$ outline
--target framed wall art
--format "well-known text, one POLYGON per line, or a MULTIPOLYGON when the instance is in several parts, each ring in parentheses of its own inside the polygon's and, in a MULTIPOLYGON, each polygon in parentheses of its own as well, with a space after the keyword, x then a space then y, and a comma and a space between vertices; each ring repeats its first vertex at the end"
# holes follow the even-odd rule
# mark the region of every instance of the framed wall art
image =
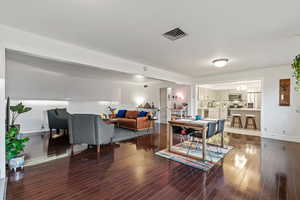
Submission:
POLYGON ((290 94, 291 84, 290 79, 280 79, 279 92, 279 105, 282 106, 290 106, 290 94))

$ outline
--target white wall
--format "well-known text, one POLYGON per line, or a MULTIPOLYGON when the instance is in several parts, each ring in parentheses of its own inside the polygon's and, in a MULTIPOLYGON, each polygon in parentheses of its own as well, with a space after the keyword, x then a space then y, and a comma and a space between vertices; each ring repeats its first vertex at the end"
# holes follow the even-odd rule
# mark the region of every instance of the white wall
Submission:
POLYGON ((300 142, 300 114, 296 112, 296 108, 300 106, 300 95, 294 92, 295 82, 292 76, 292 71, 290 66, 280 66, 282 67, 277 67, 234 73, 227 74, 202 78, 197 82, 200 84, 207 84, 227 82, 237 81, 254 80, 262 80, 262 135, 263 137, 293 141, 300 142), (287 107, 283 107, 279 106, 279 79, 291 78, 292 82, 291 91, 291 106, 287 107))
POLYGON ((105 113, 109 113, 107 109, 108 105, 115 107, 119 109, 135 109, 141 103, 146 104, 144 103, 148 102, 152 105, 152 101, 156 107, 160 107, 159 97, 160 99, 159 92, 159 88, 163 85, 159 84, 152 85, 148 88, 144 88, 144 87, 140 85, 126 84, 122 84, 120 89, 121 93, 120 98, 112 102, 108 101, 109 102, 95 101, 69 101, 69 105, 67 107, 70 113, 89 113, 94 114, 105 113), (138 101, 142 100, 141 102, 138 101))
POLYGON ((19 100, 13 99, 10 100, 10 105, 15 105, 21 102, 25 105, 31 107, 32 109, 31 111, 20 115, 16 122, 16 123, 21 124, 21 133, 36 132, 44 131, 48 130, 48 125, 47 110, 57 108, 68 108, 68 102, 66 101, 45 101, 41 100, 37 101, 18 99, 19 100))
MULTIPOLYGON (((78 77, 74 77, 54 72, 38 69, 37 66, 33 66, 29 63, 25 64, 11 59, 6 59, 6 64, 7 68, 6 73, 6 78, 7 82, 6 86, 7 92, 6 94, 13 99, 35 99, 68 100, 70 99, 75 100, 107 100, 116 101, 120 99, 121 95, 121 84, 93 79, 85 79, 78 77)), ((38 63, 41 65, 44 63, 38 63)))
POLYGON ((5 177, 5 113, 5 104, 6 106, 5 97, 5 51, 4 47, 0 44, 0 114, 1 112, 0 117, 0 179, 5 177))

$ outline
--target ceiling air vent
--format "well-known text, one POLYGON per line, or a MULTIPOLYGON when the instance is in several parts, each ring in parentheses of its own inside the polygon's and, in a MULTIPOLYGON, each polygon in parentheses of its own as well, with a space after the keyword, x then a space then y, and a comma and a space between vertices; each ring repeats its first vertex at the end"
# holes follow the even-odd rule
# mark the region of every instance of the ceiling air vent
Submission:
POLYGON ((185 37, 187 34, 179 28, 175 28, 175 29, 169 31, 163 34, 163 36, 172 41, 174 41, 181 38, 185 37))

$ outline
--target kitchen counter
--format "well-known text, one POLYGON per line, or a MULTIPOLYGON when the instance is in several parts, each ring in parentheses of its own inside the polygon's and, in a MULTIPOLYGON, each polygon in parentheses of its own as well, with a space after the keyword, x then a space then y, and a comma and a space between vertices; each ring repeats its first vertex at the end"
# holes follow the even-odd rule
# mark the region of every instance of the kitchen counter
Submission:
POLYGON ((262 110, 259 108, 230 108, 231 111, 250 111, 259 112, 262 110))
POLYGON ((227 119, 227 111, 228 113, 227 107, 223 107, 219 106, 220 107, 200 107, 198 110, 198 114, 205 118, 218 118, 227 119))

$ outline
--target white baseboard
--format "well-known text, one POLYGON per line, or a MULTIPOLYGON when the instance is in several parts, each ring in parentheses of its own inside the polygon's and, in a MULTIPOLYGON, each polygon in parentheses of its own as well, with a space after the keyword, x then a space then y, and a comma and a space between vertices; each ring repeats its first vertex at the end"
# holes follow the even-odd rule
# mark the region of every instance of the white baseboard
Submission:
POLYGON ((21 135, 27 136, 31 136, 41 134, 45 134, 43 133, 49 132, 49 129, 40 129, 38 130, 33 130, 21 131, 21 135))
POLYGON ((34 133, 38 133, 39 132, 40 133, 45 132, 49 132, 49 129, 37 129, 35 130, 29 130, 21 131, 22 134, 34 133))
POLYGON ((286 141, 291 142, 300 143, 300 137, 294 136, 285 135, 273 133, 262 133, 262 137, 265 138, 277 140, 286 141))
POLYGON ((6 194, 7 182, 7 178, 2 178, 4 179, 0 179, 0 199, 3 200, 1 199, 5 200, 6 198, 6 194))

